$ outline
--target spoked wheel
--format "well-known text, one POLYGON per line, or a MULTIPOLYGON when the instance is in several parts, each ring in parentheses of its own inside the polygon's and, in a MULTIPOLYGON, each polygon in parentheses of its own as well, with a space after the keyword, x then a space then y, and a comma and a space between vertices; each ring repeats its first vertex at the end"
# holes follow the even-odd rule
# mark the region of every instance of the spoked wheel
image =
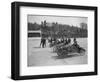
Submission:
POLYGON ((69 53, 65 50, 62 51, 62 56, 67 56, 68 54, 69 53))
POLYGON ((57 55, 60 56, 62 55, 62 50, 61 49, 57 49, 57 55))

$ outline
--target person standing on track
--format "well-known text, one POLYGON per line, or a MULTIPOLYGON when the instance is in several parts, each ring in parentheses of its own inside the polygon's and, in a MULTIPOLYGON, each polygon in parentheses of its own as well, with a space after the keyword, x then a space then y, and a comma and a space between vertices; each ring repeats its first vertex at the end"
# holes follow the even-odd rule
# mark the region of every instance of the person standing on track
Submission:
POLYGON ((42 44, 42 48, 46 47, 46 39, 45 38, 41 38, 40 46, 40 48, 42 44))
POLYGON ((44 37, 43 40, 42 46, 43 48, 46 47, 46 39, 44 37))

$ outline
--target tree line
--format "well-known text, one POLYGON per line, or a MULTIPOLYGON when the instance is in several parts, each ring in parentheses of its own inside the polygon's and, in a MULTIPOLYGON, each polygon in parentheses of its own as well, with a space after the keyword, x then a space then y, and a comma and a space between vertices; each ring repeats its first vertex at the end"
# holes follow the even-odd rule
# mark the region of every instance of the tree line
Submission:
POLYGON ((65 37, 73 38, 74 37, 78 38, 83 37, 87 37, 88 36, 87 25, 86 23, 80 23, 80 27, 71 25, 64 24, 60 24, 56 22, 50 23, 45 22, 47 21, 42 21, 41 24, 33 23, 28 23, 28 31, 32 31, 41 30, 41 36, 44 37, 52 37, 56 38, 65 37))

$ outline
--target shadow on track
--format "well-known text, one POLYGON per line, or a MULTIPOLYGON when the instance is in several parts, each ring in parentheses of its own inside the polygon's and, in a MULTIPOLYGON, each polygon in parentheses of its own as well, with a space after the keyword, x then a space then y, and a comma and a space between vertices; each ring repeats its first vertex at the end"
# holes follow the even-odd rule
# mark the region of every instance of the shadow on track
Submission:
POLYGON ((75 57, 80 56, 77 54, 73 54, 75 55, 69 55, 57 56, 52 56, 53 59, 62 59, 75 57))
POLYGON ((37 47, 32 47, 35 48, 42 48, 39 46, 37 47))

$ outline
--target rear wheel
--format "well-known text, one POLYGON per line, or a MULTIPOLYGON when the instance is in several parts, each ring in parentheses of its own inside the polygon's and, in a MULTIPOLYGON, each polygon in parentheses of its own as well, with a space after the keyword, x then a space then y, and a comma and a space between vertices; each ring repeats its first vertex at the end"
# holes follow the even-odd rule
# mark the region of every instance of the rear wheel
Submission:
POLYGON ((67 56, 68 54, 67 50, 63 50, 62 55, 63 56, 67 56))

